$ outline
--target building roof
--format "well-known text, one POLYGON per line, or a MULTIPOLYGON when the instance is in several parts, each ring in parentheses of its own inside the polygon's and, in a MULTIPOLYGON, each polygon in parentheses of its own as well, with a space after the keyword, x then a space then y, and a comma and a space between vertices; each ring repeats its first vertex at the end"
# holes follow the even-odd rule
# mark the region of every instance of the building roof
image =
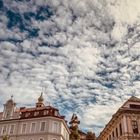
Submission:
POLYGON ((45 107, 35 108, 21 108, 20 111, 20 119, 24 119, 35 118, 49 116, 58 118, 63 119, 65 118, 65 116, 61 116, 58 109, 55 108, 51 106, 43 106, 45 107))
POLYGON ((13 119, 15 120, 16 119, 26 119, 35 118, 46 117, 48 116, 57 118, 62 119, 66 122, 65 120, 65 116, 60 115, 59 110, 56 108, 49 105, 50 106, 45 106, 43 102, 44 101, 43 94, 42 92, 38 99, 38 102, 35 104, 41 104, 39 103, 43 104, 41 106, 37 106, 30 108, 22 107, 18 108, 17 109, 15 105, 16 105, 13 100, 12 97, 6 102, 7 103, 3 105, 5 105, 10 104, 8 103, 13 104, 14 104, 14 112, 12 116, 13 117, 9 119, 8 117, 8 119, 4 118, 6 119, 1 118, 3 117, 3 112, 0 112, 0 121, 5 121, 13 119))

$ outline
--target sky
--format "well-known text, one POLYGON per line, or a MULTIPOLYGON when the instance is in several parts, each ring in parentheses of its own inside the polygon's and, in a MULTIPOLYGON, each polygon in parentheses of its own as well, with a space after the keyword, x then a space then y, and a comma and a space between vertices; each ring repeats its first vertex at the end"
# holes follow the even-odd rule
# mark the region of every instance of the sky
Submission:
POLYGON ((18 107, 25 106, 34 106, 41 92, 43 92, 46 105, 50 104, 56 107, 60 110, 61 114, 66 115, 66 119, 69 121, 73 113, 76 113, 80 120, 81 121, 80 128, 85 131, 93 131, 98 135, 113 115, 122 104, 125 101, 133 95, 140 98, 140 28, 140 0, 64 0, 0 0, 0 110, 3 111, 3 104, 13 95, 18 107))

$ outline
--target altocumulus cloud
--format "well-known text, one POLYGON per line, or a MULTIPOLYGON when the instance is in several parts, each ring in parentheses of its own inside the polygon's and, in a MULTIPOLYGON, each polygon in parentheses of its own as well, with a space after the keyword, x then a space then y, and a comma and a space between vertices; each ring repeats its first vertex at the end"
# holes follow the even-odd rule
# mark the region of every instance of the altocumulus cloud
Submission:
POLYGON ((139 0, 129 1, 131 0, 87 0, 38 0, 40 1, 32 0, 1 0, 0 4, 0 82, 1 106, 10 95, 13 94, 16 101, 20 106, 25 105, 32 106, 43 88, 45 94, 46 102, 50 101, 53 105, 58 107, 63 114, 67 114, 67 119, 69 119, 73 112, 77 113, 81 120, 81 128, 85 130, 92 129, 98 134, 105 124, 110 118, 112 113, 117 110, 121 103, 132 95, 140 96, 139 94, 140 88, 140 32, 140 19, 139 0))

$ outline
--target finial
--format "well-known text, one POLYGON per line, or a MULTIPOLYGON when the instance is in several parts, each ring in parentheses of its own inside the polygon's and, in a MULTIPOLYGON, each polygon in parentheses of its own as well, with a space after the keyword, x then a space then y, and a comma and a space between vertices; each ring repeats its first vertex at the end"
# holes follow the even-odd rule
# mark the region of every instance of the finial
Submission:
POLYGON ((11 95, 11 99, 13 99, 13 95, 11 95))

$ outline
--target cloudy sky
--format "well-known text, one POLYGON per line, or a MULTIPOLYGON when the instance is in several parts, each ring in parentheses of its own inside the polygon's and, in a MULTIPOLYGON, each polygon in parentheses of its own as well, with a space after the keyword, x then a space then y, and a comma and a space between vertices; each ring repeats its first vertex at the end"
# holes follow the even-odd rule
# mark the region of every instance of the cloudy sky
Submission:
POLYGON ((80 128, 84 130, 92 130, 98 135, 108 121, 121 104, 133 95, 140 97, 140 23, 140 0, 0 0, 0 96, 0 109, 2 112, 3 104, 12 94, 18 106, 34 106, 37 98, 43 90, 46 104, 49 102, 54 106, 59 108, 62 114, 66 115, 67 120, 69 120, 73 112, 77 114, 81 121, 80 128))

